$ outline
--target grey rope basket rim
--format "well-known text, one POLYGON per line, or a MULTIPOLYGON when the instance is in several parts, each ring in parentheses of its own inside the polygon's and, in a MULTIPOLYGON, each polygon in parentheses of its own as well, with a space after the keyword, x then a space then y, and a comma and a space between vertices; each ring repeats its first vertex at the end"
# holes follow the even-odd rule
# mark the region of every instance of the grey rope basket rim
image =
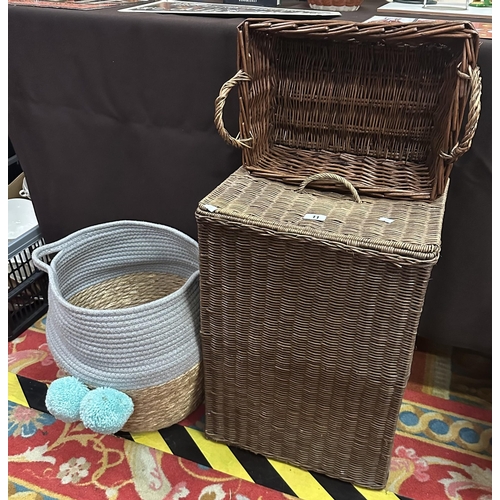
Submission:
MULTIPOLYGON (((198 251, 198 244, 195 240, 178 230, 168 226, 144 221, 120 220, 83 228, 55 242, 44 245, 34 250, 32 254, 33 262, 37 268, 46 272, 51 282, 52 291, 57 297, 59 304, 65 308, 76 313, 87 314, 95 312, 107 317, 119 316, 124 311, 131 314, 143 312, 153 306, 173 301, 185 292, 199 276, 199 269, 191 273, 181 287, 165 296, 140 304, 118 309, 96 309, 74 305, 68 299, 62 295, 55 270, 58 262, 64 258, 64 250, 66 245, 93 230, 104 232, 108 229, 116 228, 120 226, 130 226, 147 227, 153 229, 157 229, 166 233, 171 233, 179 237, 198 251), (50 264, 43 262, 42 257, 58 252, 52 259, 50 264)), ((90 243, 95 236, 89 234, 88 238, 84 238, 82 243, 90 243)))
POLYGON ((164 302, 167 303, 174 300, 185 292, 199 276, 199 271, 195 271, 185 282, 181 287, 165 296, 142 304, 116 309, 96 309, 74 305, 61 295, 59 295, 60 305, 71 311, 85 313, 99 312, 99 314, 109 317, 118 316, 125 311, 132 314, 142 312, 152 307, 150 306, 160 305, 164 302))

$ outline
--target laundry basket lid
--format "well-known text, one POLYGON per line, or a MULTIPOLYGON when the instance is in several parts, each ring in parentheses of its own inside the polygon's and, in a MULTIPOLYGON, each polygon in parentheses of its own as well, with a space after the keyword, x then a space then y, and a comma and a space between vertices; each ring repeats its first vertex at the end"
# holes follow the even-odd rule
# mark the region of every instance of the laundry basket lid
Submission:
MULTIPOLYGON (((439 257, 441 242, 441 231, 447 192, 435 201, 410 201, 360 196, 352 186, 352 192, 341 193, 315 189, 313 180, 321 180, 315 176, 309 178, 299 187, 253 176, 242 166, 199 203, 198 214, 206 214, 238 224, 267 230, 294 237, 299 236, 320 241, 326 244, 394 257, 407 263, 416 262, 435 263, 439 257)), ((338 189, 338 181, 332 178, 336 189, 338 189)))

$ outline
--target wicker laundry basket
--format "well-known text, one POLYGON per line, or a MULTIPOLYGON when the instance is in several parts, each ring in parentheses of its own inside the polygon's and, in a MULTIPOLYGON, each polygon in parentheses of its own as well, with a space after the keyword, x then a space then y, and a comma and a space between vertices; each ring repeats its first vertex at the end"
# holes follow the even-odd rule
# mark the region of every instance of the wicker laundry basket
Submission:
POLYGON ((49 275, 48 310, 46 328, 47 342, 56 362, 66 373, 79 379, 90 387, 109 387, 125 392, 134 401, 134 412, 123 427, 123 431, 150 431, 169 426, 183 419, 202 403, 203 385, 199 331, 199 271, 197 242, 175 229, 162 225, 137 221, 117 221, 89 227, 76 232, 59 241, 39 247, 33 253, 33 263, 49 275), (55 253, 49 265, 40 259, 55 253))
POLYGON ((200 202, 196 212, 200 254, 201 335, 205 380, 206 436, 329 476, 371 488, 384 488, 387 480, 394 436, 401 402, 409 374, 417 328, 432 267, 438 261, 446 192, 434 202, 360 197, 353 186, 343 178, 327 173, 314 175, 300 187, 253 176, 243 166, 200 202), (340 182, 349 194, 310 189, 307 184, 320 178, 324 182, 340 182))
MULTIPOLYGON (((220 134, 230 144, 242 148, 243 165, 255 175, 299 185, 306 177, 319 172, 333 172, 348 179, 361 194, 399 199, 434 200, 443 193, 453 165, 470 147, 480 113, 481 80, 478 66, 479 36, 470 22, 430 21, 403 23, 377 22, 359 23, 334 20, 283 20, 249 19, 238 27, 238 73, 222 86, 216 105, 215 123, 220 134), (228 93, 239 84, 240 119, 238 137, 232 137, 224 127, 223 110, 228 93)), ((332 189, 325 181, 318 181, 314 187, 332 189)))

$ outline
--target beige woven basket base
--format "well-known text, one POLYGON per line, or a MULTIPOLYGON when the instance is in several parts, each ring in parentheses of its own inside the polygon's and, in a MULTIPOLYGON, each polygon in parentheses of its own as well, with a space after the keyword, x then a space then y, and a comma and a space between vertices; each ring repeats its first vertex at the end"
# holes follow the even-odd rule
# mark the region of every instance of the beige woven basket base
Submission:
POLYGON ((176 275, 167 273, 146 273, 144 272, 125 275, 103 281, 84 290, 76 294, 68 300, 70 303, 79 307, 104 310, 105 309, 117 309, 131 307, 150 302, 166 296, 176 291, 185 283, 186 279, 176 275))
MULTIPOLYGON (((137 390, 122 391, 131 397, 134 403, 134 412, 121 430, 129 432, 141 432, 157 430, 175 424, 187 416, 201 404, 203 397, 203 372, 201 362, 188 371, 175 379, 160 385, 137 390)), ((103 281, 80 292, 72 297, 69 302, 80 307, 96 309, 116 309, 134 306, 156 300, 174 292, 182 286, 186 279, 176 275, 165 273, 135 273, 103 281)))
POLYGON ((158 386, 139 390, 123 391, 131 397, 134 403, 134 412, 121 430, 131 432, 152 431, 167 427, 179 422, 190 414, 202 403, 203 395, 203 375, 202 364, 200 363, 190 370, 174 380, 158 386))
MULTIPOLYGON (((167 383, 157 386, 139 390, 122 391, 132 398, 134 405, 134 412, 121 430, 128 432, 140 432, 153 431, 168 427, 182 420, 195 410, 203 402, 203 375, 202 364, 200 363, 181 376, 167 383)), ((71 375, 61 369, 62 374, 71 375)))

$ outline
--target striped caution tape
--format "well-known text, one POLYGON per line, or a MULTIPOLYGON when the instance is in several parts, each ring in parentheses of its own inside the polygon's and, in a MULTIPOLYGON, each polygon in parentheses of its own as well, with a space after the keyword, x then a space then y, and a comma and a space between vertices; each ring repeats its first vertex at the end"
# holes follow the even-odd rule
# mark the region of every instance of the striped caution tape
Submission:
MULTIPOLYGON (((402 496, 384 490, 380 491, 363 488, 313 472, 308 472, 293 466, 258 455, 242 449, 206 439, 204 433, 196 429, 176 424, 170 427, 152 432, 131 433, 119 431, 116 435, 150 447, 194 462, 200 465, 306 500, 411 500, 402 496)), ((41 382, 18 375, 9 372, 8 399, 15 403, 47 413, 45 401, 47 385, 41 382)))

